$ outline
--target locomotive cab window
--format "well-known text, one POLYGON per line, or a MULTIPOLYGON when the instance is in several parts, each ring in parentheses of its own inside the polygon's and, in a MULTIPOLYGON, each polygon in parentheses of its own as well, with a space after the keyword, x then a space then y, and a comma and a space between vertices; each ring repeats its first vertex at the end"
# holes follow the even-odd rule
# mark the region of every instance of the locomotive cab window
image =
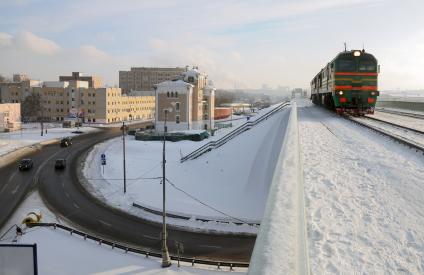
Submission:
POLYGON ((377 68, 376 65, 377 64, 373 61, 360 61, 359 64, 359 71, 375 72, 377 68))
POLYGON ((339 60, 337 63, 337 68, 339 71, 352 72, 356 71, 356 64, 354 60, 339 60))

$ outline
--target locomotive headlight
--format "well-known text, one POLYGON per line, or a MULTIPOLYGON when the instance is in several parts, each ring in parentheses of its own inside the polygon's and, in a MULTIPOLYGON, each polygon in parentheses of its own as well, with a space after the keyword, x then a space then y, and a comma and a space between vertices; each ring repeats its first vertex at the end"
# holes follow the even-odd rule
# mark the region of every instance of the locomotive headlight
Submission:
POLYGON ((372 97, 373 96, 376 94, 373 90, 371 93, 372 97))
POLYGON ((353 55, 354 53, 354 56, 358 57, 362 54, 361 53, 360 51, 354 51, 353 55))
POLYGON ((338 93, 339 95, 343 95, 344 92, 343 91, 339 91, 338 93))

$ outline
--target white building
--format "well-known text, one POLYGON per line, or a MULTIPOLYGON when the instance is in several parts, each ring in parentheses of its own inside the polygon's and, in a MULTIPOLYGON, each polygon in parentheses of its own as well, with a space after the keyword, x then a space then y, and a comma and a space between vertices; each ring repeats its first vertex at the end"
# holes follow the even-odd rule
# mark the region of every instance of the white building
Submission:
POLYGON ((192 103, 193 85, 181 80, 177 80, 175 81, 167 81, 157 84, 156 89, 156 97, 155 126, 158 131, 163 131, 165 119, 165 110, 167 110, 166 118, 168 131, 193 129, 192 103))

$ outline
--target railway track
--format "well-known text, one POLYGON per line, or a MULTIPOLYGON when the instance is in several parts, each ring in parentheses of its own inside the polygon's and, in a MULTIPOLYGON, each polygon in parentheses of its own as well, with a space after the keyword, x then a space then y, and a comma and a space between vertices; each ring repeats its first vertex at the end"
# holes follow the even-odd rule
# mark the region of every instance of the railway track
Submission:
POLYGON ((390 122, 374 118, 366 117, 361 118, 357 118, 346 116, 345 118, 355 123, 375 131, 380 133, 410 147, 422 152, 424 155, 424 142, 417 142, 416 139, 412 139, 401 134, 394 132, 399 132, 399 129, 403 131, 408 131, 410 135, 415 136, 424 140, 424 132, 419 130, 400 125, 390 122), (371 123, 367 122, 367 120, 371 121, 375 121, 382 125, 383 127, 376 126, 371 123), (394 131, 388 130, 389 127, 394 128, 398 128, 394 131))
POLYGON ((403 116, 411 117, 415 118, 424 119, 424 115, 419 114, 415 113, 406 112, 390 110, 385 109, 381 108, 376 108, 376 111, 386 113, 398 115, 403 116))
POLYGON ((384 120, 369 116, 365 116, 366 119, 368 119, 376 121, 390 125, 394 126, 395 127, 410 131, 423 135, 424 135, 424 131, 419 130, 414 128, 412 128, 398 124, 384 120))

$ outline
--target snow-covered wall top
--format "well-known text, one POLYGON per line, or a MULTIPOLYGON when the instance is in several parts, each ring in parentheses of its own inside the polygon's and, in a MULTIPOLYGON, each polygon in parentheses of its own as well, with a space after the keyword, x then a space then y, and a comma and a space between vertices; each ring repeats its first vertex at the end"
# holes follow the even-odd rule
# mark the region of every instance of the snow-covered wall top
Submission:
POLYGON ((292 101, 292 108, 288 126, 276 168, 273 177, 267 201, 264 215, 256 241, 251 260, 248 274, 310 274, 307 248, 306 227, 304 201, 303 186, 303 174, 300 156, 300 150, 297 120, 297 112, 296 103, 292 101))

